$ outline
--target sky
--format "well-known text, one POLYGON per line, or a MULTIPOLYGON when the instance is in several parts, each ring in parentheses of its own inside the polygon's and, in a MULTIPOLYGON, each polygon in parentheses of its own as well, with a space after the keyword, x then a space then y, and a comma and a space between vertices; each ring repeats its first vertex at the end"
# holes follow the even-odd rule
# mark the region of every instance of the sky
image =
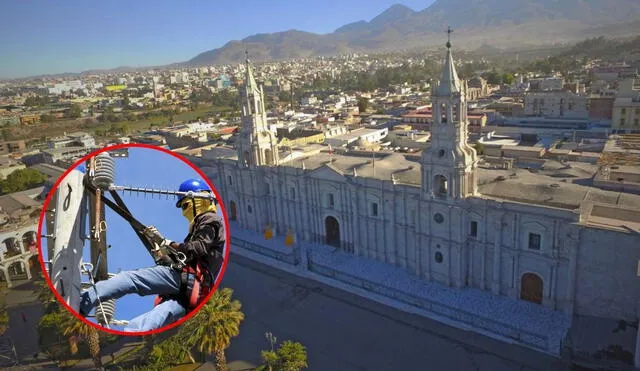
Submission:
POLYGON ((394 4, 400 3, 416 10, 423 10, 435 0, 325 0, 321 1, 299 0, 249 0, 227 1, 195 0, 184 2, 165 0, 126 1, 122 0, 94 1, 7 0, 2 2, 0 17, 0 41, 1 49, 0 78, 13 78, 127 66, 133 67, 162 65, 189 60, 201 52, 220 47, 232 40, 239 40, 254 34, 284 31, 292 29, 324 34, 355 21, 370 20, 394 4))
MULTIPOLYGON (((184 180, 201 177, 193 169, 177 158, 160 151, 144 148, 129 148, 129 158, 116 158, 116 185, 176 190, 184 180), (148 166, 159 163, 163 166, 148 166)), ((118 192, 136 219, 146 225, 154 225, 168 240, 183 241, 188 232, 188 221, 181 215, 181 210, 175 207, 176 198, 170 198, 155 196, 130 195, 126 192, 118 192)), ((109 273, 117 273, 122 271, 154 266, 155 263, 129 224, 118 215, 107 207, 107 243, 112 246, 107 251, 109 273)), ((116 318, 120 320, 129 320, 152 309, 155 296, 143 297, 133 294, 120 299, 116 303, 116 318)), ((89 241, 84 248, 83 261, 90 262, 89 241)), ((46 240, 42 239, 44 259, 48 260, 46 253, 46 240)), ((113 329, 121 330, 124 328, 114 326, 113 329)), ((88 282, 88 277, 83 277, 83 281, 88 282)))

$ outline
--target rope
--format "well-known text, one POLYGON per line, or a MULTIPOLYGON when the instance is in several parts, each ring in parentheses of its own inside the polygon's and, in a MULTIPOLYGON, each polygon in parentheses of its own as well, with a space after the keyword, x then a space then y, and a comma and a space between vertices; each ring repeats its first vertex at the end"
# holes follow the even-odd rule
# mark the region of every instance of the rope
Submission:
POLYGON ((93 271, 93 265, 90 263, 82 263, 82 267, 88 275, 90 280, 90 283, 93 288, 95 292, 99 307, 103 315, 104 323, 105 321, 105 326, 109 329, 110 329, 106 315, 96 288, 95 286, 95 282, 93 276, 92 269, 93 271), (89 267, 91 268, 87 268, 87 266, 89 267))

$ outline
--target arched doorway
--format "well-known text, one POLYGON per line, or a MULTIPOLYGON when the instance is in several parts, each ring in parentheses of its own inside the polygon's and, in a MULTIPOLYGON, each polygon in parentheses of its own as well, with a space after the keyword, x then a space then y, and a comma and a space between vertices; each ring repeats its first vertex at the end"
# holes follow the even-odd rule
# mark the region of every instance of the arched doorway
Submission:
POLYGON ((22 237, 22 244, 25 251, 25 252, 28 251, 35 252, 37 247, 36 246, 36 233, 33 231, 29 231, 25 233, 24 233, 22 237))
POLYGON ((332 216, 328 216, 325 221, 325 228, 326 244, 336 247, 340 247, 340 227, 337 219, 332 216))
POLYGON ((537 275, 532 273, 525 273, 521 279, 521 293, 520 298, 523 300, 535 303, 540 304, 542 303, 543 293, 543 282, 541 278, 537 275))
POLYGON ((5 245, 6 250, 4 254, 4 258, 8 258, 14 256, 19 255, 22 253, 17 243, 17 239, 12 237, 10 237, 1 242, 5 245))
POLYGON ((233 221, 237 220, 237 214, 236 205, 234 201, 230 201, 229 207, 230 213, 229 219, 233 221))
POLYGON ((22 261, 16 261, 9 266, 8 269, 9 278, 12 280, 28 279, 28 278, 25 265, 22 261))

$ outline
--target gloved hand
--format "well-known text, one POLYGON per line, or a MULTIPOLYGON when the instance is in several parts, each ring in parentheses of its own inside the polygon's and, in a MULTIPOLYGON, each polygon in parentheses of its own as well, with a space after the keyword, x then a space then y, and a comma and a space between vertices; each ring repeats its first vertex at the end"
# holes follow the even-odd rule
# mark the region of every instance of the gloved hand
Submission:
POLYGON ((156 258, 156 264, 159 265, 167 266, 171 266, 174 262, 172 258, 165 254, 163 254, 156 258))
POLYGON ((145 236, 149 238, 149 240, 155 244, 159 245, 161 247, 165 246, 169 246, 173 241, 164 238, 164 236, 153 226, 148 226, 143 232, 145 236))

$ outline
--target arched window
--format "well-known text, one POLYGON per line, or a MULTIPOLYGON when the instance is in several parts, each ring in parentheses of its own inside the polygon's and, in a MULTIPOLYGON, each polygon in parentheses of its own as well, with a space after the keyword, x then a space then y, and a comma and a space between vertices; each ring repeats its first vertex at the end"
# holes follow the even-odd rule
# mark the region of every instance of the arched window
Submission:
POLYGON ((440 106, 441 123, 447 123, 447 105, 443 103, 440 106))
POLYGON ((458 106, 459 105, 455 104, 453 106, 453 118, 452 122, 457 122, 459 119, 458 110, 458 106))
POLYGON ((448 185, 447 178, 441 175, 436 175, 434 179, 434 193, 438 196, 446 196, 448 192, 448 185))

